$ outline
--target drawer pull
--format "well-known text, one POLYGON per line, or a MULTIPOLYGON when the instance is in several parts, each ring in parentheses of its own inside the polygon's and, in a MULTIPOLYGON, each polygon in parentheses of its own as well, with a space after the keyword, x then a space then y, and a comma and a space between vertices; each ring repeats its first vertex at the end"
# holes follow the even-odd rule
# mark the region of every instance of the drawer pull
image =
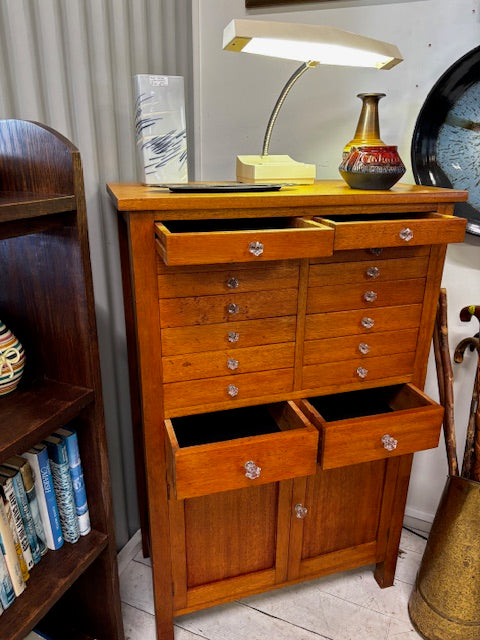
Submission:
POLYGON ((358 367, 356 371, 357 374, 359 378, 364 379, 367 377, 368 373, 368 369, 367 369, 363 367, 358 367))
POLYGON ((230 315, 233 315, 238 313, 239 311, 239 307, 238 305, 234 303, 231 303, 227 305, 227 310, 230 315))
POLYGON ((378 296, 376 292, 372 290, 370 290, 365 292, 363 297, 365 302, 373 302, 377 300, 378 296))
POLYGON ((264 249, 264 245, 260 242, 258 241, 251 241, 248 249, 251 254, 257 257, 263 254, 264 249))
POLYGON ((245 476, 250 479, 253 480, 259 477, 261 473, 261 468, 256 465, 253 461, 247 461, 244 466, 246 470, 245 476))
POLYGON ((380 274, 380 269, 375 266, 371 266, 367 268, 366 273, 367 277, 373 279, 374 279, 378 278, 380 274))
POLYGON ((366 343, 363 342, 358 345, 358 349, 361 353, 365 355, 369 353, 371 348, 370 347, 367 343, 366 343))
POLYGON ((227 361, 227 365, 228 369, 232 370, 236 370, 237 369, 239 365, 239 361, 234 358, 229 358, 227 361))
POLYGON ((398 441, 394 438, 388 434, 385 434, 382 438, 381 440, 385 449, 389 451, 391 451, 395 450, 398 444, 398 441))
POLYGON ((304 519, 308 513, 308 509, 305 507, 300 503, 297 503, 294 508, 296 516, 299 519, 304 519))
POLYGON ((369 329, 373 327, 374 325, 374 321, 372 318, 368 317, 364 317, 361 319, 361 323, 363 327, 369 329))
POLYGON ((239 332, 229 331, 227 336, 230 343, 235 343, 239 341, 239 332))
POLYGON ((229 386, 228 384, 227 391, 228 395, 232 397, 236 397, 238 394, 239 390, 237 386, 232 384, 230 384, 229 386))
POLYGON ((413 231, 409 228, 407 227, 402 229, 399 233, 399 237, 406 242, 409 242, 413 237, 413 231))
POLYGON ((371 254, 375 255, 377 256, 381 254, 383 250, 383 248, 370 248, 369 250, 371 254))
POLYGON ((231 289, 235 289, 239 287, 239 280, 235 277, 229 277, 227 281, 227 287, 231 289))

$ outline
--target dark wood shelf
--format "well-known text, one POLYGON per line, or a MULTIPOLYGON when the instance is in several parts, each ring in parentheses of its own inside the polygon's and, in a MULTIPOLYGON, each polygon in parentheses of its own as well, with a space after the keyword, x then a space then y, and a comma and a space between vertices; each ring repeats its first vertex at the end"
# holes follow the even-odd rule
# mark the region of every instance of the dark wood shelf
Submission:
POLYGON ((26 590, 14 602, 1 616, 1 629, 0 634, 1 640, 22 640, 28 633, 46 614, 59 599, 100 554, 106 548, 108 540, 107 536, 93 529, 87 536, 83 537, 75 544, 66 543, 58 550, 54 551, 50 550, 31 571, 26 590))
POLYGON ((94 395, 94 390, 43 379, 23 388, 19 387, 16 391, 0 398, 0 423, 6 427, 0 434, 0 455, 2 459, 22 452, 35 445, 57 428, 62 426, 72 419, 86 406, 92 402, 94 395))
POLYGON ((23 193, 7 192, 0 192, 0 223, 63 212, 71 211, 76 207, 75 195, 68 195, 23 193))

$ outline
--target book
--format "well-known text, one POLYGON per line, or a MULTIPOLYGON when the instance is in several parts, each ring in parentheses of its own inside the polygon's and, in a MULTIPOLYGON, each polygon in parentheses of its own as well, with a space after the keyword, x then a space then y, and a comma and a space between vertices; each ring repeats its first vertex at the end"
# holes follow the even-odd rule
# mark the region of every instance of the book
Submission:
POLYGON ((25 590, 26 582, 20 564, 18 552, 20 545, 17 538, 15 540, 15 530, 10 522, 11 512, 8 502, 2 490, 0 494, 0 533, 5 551, 5 561, 11 580, 15 595, 18 597, 25 590))
POLYGON ((38 564, 41 558, 40 549, 33 519, 31 513, 21 473, 18 469, 2 464, 0 466, 0 476, 4 476, 11 477, 14 490, 23 524, 27 537, 31 551, 34 564, 38 564))
POLYGON ((60 519, 48 454, 46 445, 37 445, 24 453, 23 456, 29 461, 33 475, 40 514, 45 534, 47 547, 52 550, 59 549, 64 543, 60 519))
POLYGON ((45 555, 47 549, 45 533, 40 514, 32 470, 29 462, 25 457, 19 456, 13 456, 2 463, 3 466, 19 471, 22 479, 32 523, 33 535, 36 539, 38 546, 38 550, 41 556, 45 555))
POLYGON ((76 509, 79 525, 79 531, 81 536, 87 535, 91 530, 89 511, 82 466, 79 449, 77 432, 73 428, 65 427, 56 430, 54 435, 58 435, 64 438, 66 445, 70 473, 72 481, 76 509))
POLYGON ((0 601, 2 609, 3 610, 7 609, 15 599, 15 594, 11 578, 7 566, 5 557, 6 555, 6 551, 1 534, 0 535, 0 601))
POLYGON ((26 640, 51 640, 51 637, 38 630, 34 629, 23 639, 26 640))
MULTIPOLYGON (((22 552, 28 572, 34 565, 34 563, 30 546, 21 515, 13 484, 12 478, 0 472, 0 485, 3 489, 7 502, 9 503, 12 516, 13 525, 20 543, 22 552)), ((24 580, 28 580, 26 576, 24 580)))
POLYGON ((74 498, 74 494, 72 482, 70 474, 66 444, 63 438, 51 435, 43 441, 46 444, 52 473, 53 481, 60 517, 60 521, 63 534, 64 540, 71 543, 77 542, 80 536, 79 527, 74 498))

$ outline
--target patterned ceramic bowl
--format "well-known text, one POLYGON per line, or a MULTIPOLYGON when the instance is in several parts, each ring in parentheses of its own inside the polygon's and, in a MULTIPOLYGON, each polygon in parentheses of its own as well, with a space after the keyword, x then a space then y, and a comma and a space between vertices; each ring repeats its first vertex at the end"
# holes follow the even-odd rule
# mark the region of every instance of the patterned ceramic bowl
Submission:
POLYGON ((0 323, 0 395, 4 395, 16 389, 23 373, 25 361, 25 355, 23 347, 19 341, 5 325, 1 320, 0 323))

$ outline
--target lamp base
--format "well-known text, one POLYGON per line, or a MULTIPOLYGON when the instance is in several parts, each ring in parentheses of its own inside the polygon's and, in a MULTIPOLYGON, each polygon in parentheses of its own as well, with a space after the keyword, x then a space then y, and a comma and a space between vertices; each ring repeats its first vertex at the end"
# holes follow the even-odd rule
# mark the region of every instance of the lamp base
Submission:
POLYGON ((315 165, 303 163, 295 161, 287 155, 251 155, 247 156, 237 156, 236 163, 236 173, 237 181, 249 183, 276 183, 313 184, 316 176, 316 170, 315 165))

